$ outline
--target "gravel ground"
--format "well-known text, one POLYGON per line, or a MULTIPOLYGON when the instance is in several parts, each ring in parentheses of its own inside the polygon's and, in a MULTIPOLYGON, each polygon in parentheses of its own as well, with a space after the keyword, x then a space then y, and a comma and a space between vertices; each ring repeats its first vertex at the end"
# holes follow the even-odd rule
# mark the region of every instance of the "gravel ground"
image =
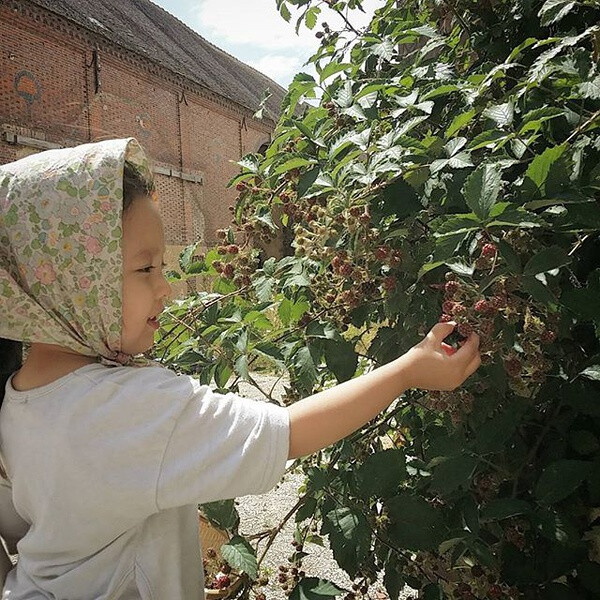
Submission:
MULTIPOLYGON (((240 532, 247 536, 278 525, 298 499, 298 487, 305 481, 301 473, 288 473, 276 488, 263 495, 238 498, 238 509, 241 521, 240 532)), ((339 568, 325 539, 325 548, 311 543, 304 550, 310 554, 303 560, 303 568, 307 575, 329 580, 345 589, 350 589, 352 582, 344 571, 339 568)), ((268 600, 286 600, 287 597, 277 584, 276 574, 280 565, 289 565, 288 558, 293 551, 292 543, 295 524, 291 518, 270 548, 263 564, 272 574, 269 585, 264 589, 268 600)), ((278 378, 268 375, 252 374, 256 381, 263 390, 270 391, 278 378)), ((253 386, 244 382, 240 384, 240 395, 256 399, 264 399, 260 392, 253 386)), ((378 582, 370 589, 369 596, 375 600, 389 600, 382 582, 378 582)), ((275 389, 272 397, 279 398, 283 391, 283 384, 280 380, 275 389)), ((399 597, 405 599, 410 595, 408 589, 399 597)))

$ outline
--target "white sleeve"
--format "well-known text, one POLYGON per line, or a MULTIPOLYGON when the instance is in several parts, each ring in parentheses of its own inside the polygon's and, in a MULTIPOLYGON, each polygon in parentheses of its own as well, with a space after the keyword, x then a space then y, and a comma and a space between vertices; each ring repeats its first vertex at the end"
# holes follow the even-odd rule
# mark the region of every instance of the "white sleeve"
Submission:
POLYGON ((234 394, 219 395, 190 377, 194 389, 176 422, 166 447, 158 477, 156 501, 159 510, 194 503, 204 503, 216 500, 266 492, 280 480, 284 472, 289 450, 289 419, 287 409, 265 402, 242 398, 234 394))

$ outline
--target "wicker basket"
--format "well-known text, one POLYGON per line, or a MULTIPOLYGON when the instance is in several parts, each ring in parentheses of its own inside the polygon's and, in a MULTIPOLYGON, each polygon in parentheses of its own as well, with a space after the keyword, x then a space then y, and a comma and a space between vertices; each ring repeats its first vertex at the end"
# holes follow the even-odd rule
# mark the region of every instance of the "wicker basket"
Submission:
MULTIPOLYGON (((206 552, 209 548, 213 548, 217 554, 220 561, 222 559, 221 552, 221 546, 229 541, 229 536, 226 532, 215 527, 199 512, 199 533, 203 556, 206 557, 206 552)), ((242 579, 237 573, 231 572, 229 575, 232 583, 229 587, 222 589, 213 589, 205 588, 205 597, 213 600, 228 598, 236 592, 242 584, 242 579)))

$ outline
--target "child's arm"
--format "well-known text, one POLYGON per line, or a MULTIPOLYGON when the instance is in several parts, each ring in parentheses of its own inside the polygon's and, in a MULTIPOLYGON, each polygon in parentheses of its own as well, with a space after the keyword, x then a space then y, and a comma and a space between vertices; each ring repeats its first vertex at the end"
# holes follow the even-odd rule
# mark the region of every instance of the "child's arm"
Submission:
POLYGON ((390 405, 392 401, 410 388, 437 390, 451 390, 461 385, 480 365, 479 337, 474 333, 458 351, 451 355, 444 349, 443 341, 454 329, 454 323, 438 323, 421 342, 399 358, 369 373, 318 393, 296 403, 289 407, 290 425, 290 437, 289 458, 295 458, 312 453, 341 439, 358 429, 390 405))

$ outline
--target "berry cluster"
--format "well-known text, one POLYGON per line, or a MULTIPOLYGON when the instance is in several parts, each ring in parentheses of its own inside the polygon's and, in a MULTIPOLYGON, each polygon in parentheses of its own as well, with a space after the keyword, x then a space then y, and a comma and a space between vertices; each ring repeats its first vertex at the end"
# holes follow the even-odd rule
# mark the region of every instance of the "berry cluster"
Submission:
MULTIPOLYGON (((530 397, 538 386, 544 382, 552 364, 547 358, 545 347, 556 340, 556 318, 543 307, 529 304, 528 299, 519 294, 519 282, 515 277, 502 275, 496 278, 487 296, 482 295, 476 282, 467 283, 451 272, 447 273, 440 321, 457 321, 457 332, 465 338, 474 331, 480 335, 480 349, 483 364, 491 362, 495 356, 500 356, 508 377, 511 389, 520 396, 530 397), (508 332, 513 332, 514 339, 508 340, 508 332)), ((482 255, 491 260, 496 260, 496 246, 488 241, 482 248, 482 255)))
POLYGON ((250 247, 240 247, 240 245, 233 243, 225 243, 228 238, 232 237, 232 233, 220 228, 217 232, 217 236, 221 241, 217 248, 219 255, 226 257, 225 261, 217 260, 212 263, 213 268, 222 276, 227 279, 232 280, 235 285, 242 287, 250 285, 252 280, 251 276, 258 265, 256 256, 257 252, 250 247))
POLYGON ((422 403, 428 409, 437 412, 448 414, 453 424, 457 426, 465 420, 467 415, 473 410, 474 402, 474 395, 465 388, 459 388, 452 391, 432 391, 423 397, 422 403))
POLYGON ((421 580, 425 578, 430 581, 437 582, 442 588, 446 598, 457 600, 519 600, 521 596, 517 588, 505 584, 501 582, 499 573, 493 569, 469 562, 463 559, 454 564, 449 555, 439 555, 428 552, 418 552, 412 562, 405 566, 405 572, 409 575, 421 580))
POLYGON ((203 558, 203 564, 205 575, 205 585, 206 589, 224 590, 230 587, 235 579, 237 579, 237 575, 233 573, 230 565, 226 562, 220 559, 216 551, 212 548, 208 548, 206 552, 205 558, 203 558))

